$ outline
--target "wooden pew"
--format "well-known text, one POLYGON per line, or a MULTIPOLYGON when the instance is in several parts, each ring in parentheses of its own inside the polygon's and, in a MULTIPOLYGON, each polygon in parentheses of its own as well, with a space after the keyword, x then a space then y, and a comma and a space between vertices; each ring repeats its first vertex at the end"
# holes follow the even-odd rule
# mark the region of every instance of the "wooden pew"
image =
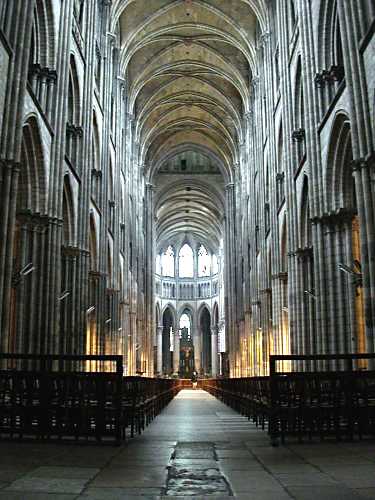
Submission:
POLYGON ((336 440, 360 438, 370 435, 375 436, 375 371, 373 367, 375 360, 375 354, 348 354, 344 355, 288 356, 270 356, 270 376, 229 379, 202 380, 203 388, 237 411, 246 416, 264 429, 266 425, 273 445, 277 445, 280 439, 283 444, 287 436, 295 436, 300 441, 317 437, 322 440, 333 436, 336 440), (287 363, 294 368, 294 372, 278 371, 278 362, 282 368, 287 363))

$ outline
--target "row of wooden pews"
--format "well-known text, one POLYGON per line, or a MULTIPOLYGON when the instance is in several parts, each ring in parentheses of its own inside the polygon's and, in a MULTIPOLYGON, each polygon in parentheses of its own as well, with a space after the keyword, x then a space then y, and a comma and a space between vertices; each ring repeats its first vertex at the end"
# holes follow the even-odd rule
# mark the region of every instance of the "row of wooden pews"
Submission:
POLYGON ((283 444, 287 437, 296 437, 298 441, 333 438, 337 440, 370 437, 375 437, 375 372, 374 368, 375 354, 347 354, 341 355, 290 356, 270 356, 270 376, 242 378, 202 380, 202 387, 209 392, 237 411, 246 416, 263 429, 267 428, 272 445, 277 445, 280 439, 283 444), (285 366, 289 367, 292 371, 285 371, 285 366))
POLYGON ((31 439, 119 444, 128 437, 141 433, 146 427, 180 390, 179 381, 170 379, 158 379, 142 377, 123 377, 122 356, 96 356, 0 354, 0 439, 8 439, 27 440, 31 439))

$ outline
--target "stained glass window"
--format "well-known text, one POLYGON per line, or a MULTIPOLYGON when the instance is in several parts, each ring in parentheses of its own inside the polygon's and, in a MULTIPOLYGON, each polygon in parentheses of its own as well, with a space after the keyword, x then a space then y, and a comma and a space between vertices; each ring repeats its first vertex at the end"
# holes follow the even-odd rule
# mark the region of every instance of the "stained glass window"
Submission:
POLYGON ((181 249, 179 253, 179 277, 194 277, 194 265, 193 250, 188 244, 184 244, 181 249))
POLYGON ((173 277, 175 276, 174 267, 174 253, 173 249, 170 245, 162 255, 161 259, 162 275, 164 276, 173 277))

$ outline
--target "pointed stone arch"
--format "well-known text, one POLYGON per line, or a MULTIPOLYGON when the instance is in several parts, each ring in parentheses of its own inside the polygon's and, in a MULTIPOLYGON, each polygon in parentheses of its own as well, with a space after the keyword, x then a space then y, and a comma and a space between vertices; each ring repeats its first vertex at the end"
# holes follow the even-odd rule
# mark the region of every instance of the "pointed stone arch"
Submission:
POLYGON ((200 332, 201 342, 201 350, 202 356, 201 363, 201 367, 203 374, 211 374, 212 366, 212 345, 211 322, 211 312, 208 304, 204 303, 199 307, 197 315, 198 321, 198 327, 200 332))
POLYGON ((63 245, 67 247, 69 246, 73 246, 75 241, 75 223, 76 219, 71 185, 70 178, 68 174, 64 175, 63 192, 62 202, 63 224, 63 245))
POLYGON ((46 176, 44 154, 39 126, 37 117, 31 115, 26 121, 23 127, 22 136, 21 163, 17 201, 17 210, 22 211, 27 210, 33 213, 46 214, 47 193, 46 176))
POLYGON ((350 207, 354 204, 353 191, 349 186, 352 175, 351 167, 352 153, 350 123, 349 119, 344 112, 338 112, 335 117, 331 130, 325 173, 325 191, 327 195, 326 203, 328 212, 350 207))

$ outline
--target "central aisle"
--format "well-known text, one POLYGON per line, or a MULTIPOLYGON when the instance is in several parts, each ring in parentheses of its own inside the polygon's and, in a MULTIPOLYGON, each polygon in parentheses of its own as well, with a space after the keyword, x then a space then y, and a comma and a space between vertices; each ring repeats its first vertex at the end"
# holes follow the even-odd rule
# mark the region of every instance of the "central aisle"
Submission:
POLYGON ((243 417, 203 390, 182 390, 163 411, 146 431, 144 435, 145 439, 162 440, 205 442, 228 441, 240 441, 252 438, 268 444, 267 436, 255 428, 243 417))

